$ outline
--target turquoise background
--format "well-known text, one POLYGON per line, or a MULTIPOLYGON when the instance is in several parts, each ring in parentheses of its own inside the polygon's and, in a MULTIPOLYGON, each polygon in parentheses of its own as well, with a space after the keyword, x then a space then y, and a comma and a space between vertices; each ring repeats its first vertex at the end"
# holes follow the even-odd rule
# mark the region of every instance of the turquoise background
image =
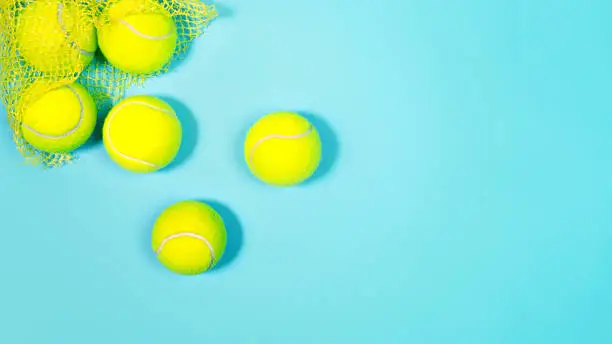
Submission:
POLYGON ((186 60, 170 73, 129 92, 162 96, 176 106, 186 131, 183 151, 172 168, 146 176, 130 174, 113 165, 98 142, 81 149, 76 165, 48 171, 26 166, 11 141, 5 120, 0 138, 1 224, 0 343, 72 344, 321 343, 504 344, 612 343, 612 166, 610 159, 612 49, 609 1, 581 0, 498 1, 412 0, 259 0, 227 0, 218 4, 222 15, 193 46, 186 60), (259 117, 274 110, 296 110, 311 116, 324 135, 325 163, 313 182, 284 190, 265 186, 250 176, 240 155, 245 130, 259 117), (165 207, 184 198, 212 201, 228 222, 230 241, 225 259, 216 271, 195 277, 174 276, 158 263, 149 245, 152 222, 165 207))

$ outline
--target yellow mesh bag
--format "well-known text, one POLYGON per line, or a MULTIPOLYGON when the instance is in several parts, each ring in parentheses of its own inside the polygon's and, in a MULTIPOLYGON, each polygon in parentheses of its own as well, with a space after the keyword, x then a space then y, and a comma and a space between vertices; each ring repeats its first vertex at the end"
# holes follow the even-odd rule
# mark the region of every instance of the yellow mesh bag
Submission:
POLYGON ((90 91, 97 105, 100 118, 104 117, 112 105, 121 99, 130 86, 140 86, 149 78, 167 72, 175 62, 181 59, 193 40, 202 34, 209 23, 217 14, 214 6, 208 6, 196 0, 0 0, 0 100, 6 108, 9 126, 17 149, 29 163, 40 164, 46 167, 57 167, 74 160, 75 156, 71 153, 48 153, 37 150, 24 140, 21 127, 21 114, 27 101, 54 87, 78 81, 90 91), (176 23, 178 39, 171 61, 160 70, 149 74, 130 74, 113 67, 102 55, 97 46, 96 30, 110 24, 111 20, 104 10, 120 2, 131 1, 129 8, 136 13, 165 10, 176 23))

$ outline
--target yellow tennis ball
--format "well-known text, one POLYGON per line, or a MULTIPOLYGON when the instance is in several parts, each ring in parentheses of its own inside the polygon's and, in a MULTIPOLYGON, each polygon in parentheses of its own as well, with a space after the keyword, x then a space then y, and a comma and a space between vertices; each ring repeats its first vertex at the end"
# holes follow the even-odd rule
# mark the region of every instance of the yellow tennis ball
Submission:
POLYGON ((144 0, 122 0, 106 9, 104 16, 109 21, 99 29, 98 39, 101 51, 111 64, 123 71, 136 74, 147 74, 161 70, 171 59, 177 46, 177 30, 175 22, 169 14, 160 8, 156 7, 144 0))
POLYGON ((214 267, 224 254, 227 241, 227 234, 224 222, 220 215, 208 204, 197 201, 182 201, 172 205, 163 211, 154 224, 152 235, 152 247, 160 262, 167 268, 176 273, 186 275, 193 275, 200 274, 214 267))
POLYGON ((31 65, 42 72, 73 73, 81 72, 93 59, 97 47, 96 32, 92 18, 88 17, 82 9, 71 2, 51 0, 31 1, 17 17, 16 41, 19 54, 31 65))
POLYGON ((244 157, 251 172, 262 181, 271 185, 284 187, 299 184, 311 177, 318 167, 321 157, 322 150, 320 138, 317 129, 305 118, 293 112, 277 112, 266 115, 256 122, 249 130, 244 145, 244 157))
POLYGON ((22 133, 25 140, 39 150, 52 153, 69 152, 83 145, 89 138, 94 130, 97 118, 97 111, 95 103, 91 95, 82 85, 75 83, 53 88, 43 83, 37 83, 29 89, 24 96, 24 105, 22 109, 22 133))
POLYGON ((138 173, 150 173, 163 168, 172 162, 178 153, 182 139, 182 126, 172 107, 162 100, 151 96, 139 95, 126 98, 113 107, 106 118, 103 128, 103 143, 112 160, 126 170, 138 173))

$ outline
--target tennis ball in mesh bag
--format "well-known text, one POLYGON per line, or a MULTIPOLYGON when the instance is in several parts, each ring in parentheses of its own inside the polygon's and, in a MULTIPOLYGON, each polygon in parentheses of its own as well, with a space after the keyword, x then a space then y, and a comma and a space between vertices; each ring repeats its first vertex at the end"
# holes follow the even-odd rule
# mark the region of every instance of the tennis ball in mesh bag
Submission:
POLYGON ((260 180, 271 185, 283 187, 291 186, 301 183, 311 177, 318 167, 322 152, 321 141, 317 129, 304 117, 292 112, 274 112, 263 117, 254 124, 248 131, 244 145, 244 156, 250 171, 260 180))
POLYGON ((72 2, 51 0, 43 1, 30 1, 27 5, 18 15, 17 19, 16 40, 19 54, 31 65, 42 72, 71 73, 81 72, 92 60, 97 48, 96 31, 92 19, 87 16, 82 9, 72 2))
POLYGON ((94 100, 87 90, 82 85, 75 83, 54 87, 44 83, 36 83, 25 92, 23 104, 21 122, 23 136, 26 141, 39 150, 51 153, 69 152, 83 145, 89 138, 94 130, 97 118, 97 110, 94 100))
POLYGON ((164 210, 156 220, 152 234, 152 248, 160 262, 168 269, 178 274, 187 275, 197 275, 209 270, 214 267, 224 254, 227 241, 227 234, 223 218, 210 205, 197 201, 182 201, 172 205, 164 210))
POLYGON ((171 60, 177 45, 177 30, 175 22, 169 14, 162 9, 155 7, 146 0, 122 0, 109 6, 102 17, 109 21, 100 27, 98 37, 100 48, 107 60, 118 69, 135 74, 147 74, 159 71, 171 60))
POLYGON ((143 95, 138 95, 126 98, 113 107, 106 118, 103 128, 103 142, 107 152, 113 161, 126 170, 137 173, 151 173, 163 168, 172 162, 178 153, 182 139, 182 126, 173 109, 169 104, 155 97, 143 95))

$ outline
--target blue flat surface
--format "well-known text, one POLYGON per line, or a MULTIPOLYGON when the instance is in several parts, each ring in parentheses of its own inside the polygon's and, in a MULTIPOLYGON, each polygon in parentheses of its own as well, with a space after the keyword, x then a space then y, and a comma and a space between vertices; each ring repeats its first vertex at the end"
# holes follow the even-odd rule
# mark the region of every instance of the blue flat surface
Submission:
POLYGON ((0 138, 1 222, 0 344, 74 344, 318 343, 505 344, 603 344, 612 342, 612 222, 611 105, 612 55, 609 1, 584 0, 498 1, 334 0, 228 0, 218 4, 222 14, 195 43, 186 60, 170 73, 129 92, 162 96, 175 106, 185 126, 185 143, 177 163, 165 171, 145 176, 124 172, 110 161, 100 143, 79 150, 80 160, 73 166, 46 171, 24 165, 3 124, 0 138), (287 190, 265 186, 250 176, 241 156, 243 133, 256 118, 275 110, 295 110, 309 115, 323 133, 326 157, 315 181, 287 190), (167 206, 183 199, 211 200, 229 223, 230 239, 226 258, 216 271, 195 277, 174 276, 159 264, 150 248, 150 232, 156 216, 167 206))

